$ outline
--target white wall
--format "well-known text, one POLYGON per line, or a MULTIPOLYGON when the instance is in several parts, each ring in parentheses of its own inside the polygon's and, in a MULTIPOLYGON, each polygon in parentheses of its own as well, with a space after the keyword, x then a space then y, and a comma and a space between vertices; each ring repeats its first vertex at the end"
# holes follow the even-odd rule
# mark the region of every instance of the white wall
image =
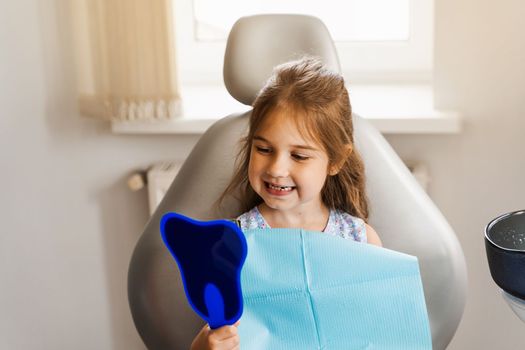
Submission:
POLYGON ((464 113, 465 119, 464 131, 460 135, 446 136, 392 136, 387 138, 404 159, 423 160, 429 165, 433 180, 430 187, 430 194, 456 231, 465 252, 469 276, 469 288, 467 304, 462 322, 449 349, 521 349, 525 347, 525 326, 512 312, 499 295, 499 290, 492 280, 487 265, 483 237, 484 227, 490 219, 504 212, 525 208, 525 41, 523 34, 523 16, 525 12, 525 2, 518 0, 488 1, 466 0, 438 0, 436 4, 435 79, 436 105, 444 109, 456 109, 464 113))
MULTIPOLYGON (((0 176, 2 187, 0 199, 0 349, 143 349, 131 321, 126 300, 126 270, 131 251, 147 219, 146 192, 130 193, 125 185, 126 175, 155 161, 184 158, 196 141, 196 137, 152 136, 117 136, 110 133, 107 124, 79 117, 76 111, 72 59, 68 53, 69 31, 58 16, 66 10, 67 0, 19 0, 0 2, 0 176)), ((488 271, 483 244, 483 227, 491 218, 502 212, 524 208, 525 140, 525 51, 521 16, 525 11, 525 4, 519 0, 504 0, 497 2, 466 0, 436 0, 436 94, 438 107, 459 109, 466 116, 463 134, 448 136, 388 136, 389 140, 405 159, 424 160, 432 171, 431 195, 457 232, 466 254, 469 271, 469 298, 463 321, 450 349, 521 349, 525 343, 525 328, 501 299, 488 271)))
POLYGON ((127 268, 131 251, 146 222, 148 213, 146 192, 131 193, 126 186, 126 177, 132 170, 145 167, 156 161, 185 158, 197 137, 127 137, 110 134, 108 124, 83 118, 76 113, 72 60, 68 54, 69 30, 59 15, 67 10, 66 5, 70 0, 19 0, 0 2, 0 176, 2 186, 0 193, 0 350, 57 349, 142 349, 143 345, 133 326, 127 304, 126 281, 127 268))

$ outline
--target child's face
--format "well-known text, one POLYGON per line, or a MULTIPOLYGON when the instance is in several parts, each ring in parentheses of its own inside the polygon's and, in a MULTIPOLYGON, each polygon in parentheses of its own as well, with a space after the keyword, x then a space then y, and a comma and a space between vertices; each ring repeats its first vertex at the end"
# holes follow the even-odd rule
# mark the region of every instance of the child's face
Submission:
POLYGON ((251 148, 248 175, 250 183, 255 192, 261 197, 269 208, 284 211, 291 211, 303 213, 315 212, 322 207, 321 192, 327 176, 329 163, 328 157, 322 146, 310 139, 305 139, 300 133, 292 117, 287 117, 286 110, 274 109, 265 118, 255 133, 251 148))

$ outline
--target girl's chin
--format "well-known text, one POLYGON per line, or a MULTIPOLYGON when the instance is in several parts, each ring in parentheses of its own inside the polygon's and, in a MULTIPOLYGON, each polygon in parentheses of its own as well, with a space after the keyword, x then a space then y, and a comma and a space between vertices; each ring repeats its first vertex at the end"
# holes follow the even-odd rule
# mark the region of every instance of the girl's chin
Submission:
POLYGON ((263 196, 263 202, 261 205, 267 209, 272 210, 279 210, 279 211, 292 209, 295 207, 294 203, 285 202, 281 199, 277 198, 264 198, 263 196))
POLYGON ((291 208, 280 205, 276 205, 270 204, 271 205, 266 204, 264 209, 262 209, 266 211, 264 212, 269 214, 273 212, 285 212, 291 209, 291 208))

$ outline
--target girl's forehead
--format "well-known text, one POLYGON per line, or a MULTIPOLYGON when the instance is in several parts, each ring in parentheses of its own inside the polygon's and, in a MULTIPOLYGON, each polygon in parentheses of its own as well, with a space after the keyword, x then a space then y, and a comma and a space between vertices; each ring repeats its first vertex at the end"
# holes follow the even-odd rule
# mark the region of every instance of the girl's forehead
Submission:
POLYGON ((319 141, 313 126, 309 125, 304 118, 305 116, 296 111, 286 108, 274 108, 265 115, 259 126, 255 131, 254 136, 258 136, 270 141, 281 142, 286 141, 309 145, 321 149, 325 148, 319 141))

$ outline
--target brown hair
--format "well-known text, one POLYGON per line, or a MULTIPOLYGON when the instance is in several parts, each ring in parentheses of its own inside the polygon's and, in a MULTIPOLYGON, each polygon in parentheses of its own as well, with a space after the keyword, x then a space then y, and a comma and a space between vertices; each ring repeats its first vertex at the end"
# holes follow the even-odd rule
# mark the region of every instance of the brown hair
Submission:
POLYGON ((263 201, 251 187, 248 180, 248 171, 252 142, 256 131, 269 112, 277 108, 283 108, 296 112, 288 114, 293 118, 302 134, 309 137, 323 147, 328 156, 330 167, 339 169, 335 175, 328 175, 321 194, 323 202, 328 208, 339 209, 366 221, 368 217, 368 203, 365 193, 364 165, 359 155, 354 148, 352 116, 348 93, 341 75, 329 70, 317 58, 305 57, 305 58, 280 65, 275 68, 272 76, 261 90, 255 100, 250 118, 248 134, 241 141, 241 149, 237 157, 237 166, 231 181, 219 199, 220 204, 227 195, 240 190, 241 209, 246 212, 263 201))

